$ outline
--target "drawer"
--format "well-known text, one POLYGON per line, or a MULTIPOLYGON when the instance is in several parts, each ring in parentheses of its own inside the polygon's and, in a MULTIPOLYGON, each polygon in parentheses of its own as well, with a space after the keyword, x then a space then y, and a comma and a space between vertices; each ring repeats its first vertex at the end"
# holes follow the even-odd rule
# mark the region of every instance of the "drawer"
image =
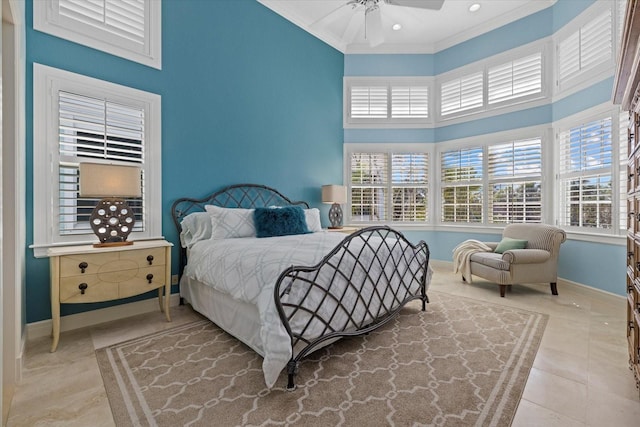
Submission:
POLYGON ((84 303, 105 301, 118 298, 118 287, 117 283, 100 281, 98 275, 92 274, 88 274, 81 277, 68 277, 60 279, 60 303, 84 303), (80 287, 83 283, 87 285, 83 295, 80 287))
POLYGON ((119 298, 123 298, 136 295, 156 289, 165 285, 165 271, 164 266, 160 265, 158 266, 148 267, 137 270, 137 273, 124 280, 119 281, 118 286, 118 292, 119 298), (151 283, 149 283, 148 275, 152 275, 151 283))
POLYGON ((129 270, 147 267, 151 265, 165 265, 165 247, 156 248, 89 254, 68 255, 60 257, 60 277, 65 277, 76 276, 84 274, 99 274, 129 270))

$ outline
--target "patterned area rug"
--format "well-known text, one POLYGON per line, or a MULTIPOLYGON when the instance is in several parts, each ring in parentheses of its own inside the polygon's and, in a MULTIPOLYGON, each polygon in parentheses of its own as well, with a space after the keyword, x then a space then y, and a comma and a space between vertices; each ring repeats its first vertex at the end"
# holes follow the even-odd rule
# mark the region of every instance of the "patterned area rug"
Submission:
POLYGON ((261 370, 262 357, 208 321, 199 321, 98 350, 97 355, 116 426, 254 426, 275 425, 326 426, 434 425, 441 426, 509 426, 514 415, 548 319, 546 315, 430 291, 430 301, 425 312, 420 311, 419 303, 411 304, 394 320, 381 329, 362 337, 344 339, 311 355, 302 361, 296 381, 298 388, 292 392, 285 391, 286 376, 283 372, 275 388, 266 390, 261 370))

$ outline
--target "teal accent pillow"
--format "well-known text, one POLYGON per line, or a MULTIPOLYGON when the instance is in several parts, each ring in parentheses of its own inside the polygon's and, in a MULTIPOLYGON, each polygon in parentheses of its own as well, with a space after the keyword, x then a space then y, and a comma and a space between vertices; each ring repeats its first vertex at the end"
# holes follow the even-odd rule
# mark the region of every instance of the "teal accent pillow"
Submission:
POLYGON ((256 229, 256 235, 258 238, 279 236, 303 234, 311 233, 308 228, 304 211, 300 206, 286 206, 288 207, 266 208, 256 208, 254 212, 254 221, 256 229))
POLYGON ((526 240, 515 239, 504 237, 499 243, 494 252, 502 254, 506 251, 514 249, 524 249, 527 244, 526 240))

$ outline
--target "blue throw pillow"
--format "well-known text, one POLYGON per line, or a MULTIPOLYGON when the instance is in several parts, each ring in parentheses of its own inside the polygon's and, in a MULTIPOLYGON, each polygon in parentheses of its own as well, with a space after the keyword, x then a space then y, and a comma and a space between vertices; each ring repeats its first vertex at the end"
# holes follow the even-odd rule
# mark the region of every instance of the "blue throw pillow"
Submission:
POLYGON ((310 233, 307 226, 304 210, 299 206, 286 206, 288 207, 268 208, 256 208, 254 212, 254 221, 256 229, 256 234, 257 238, 291 235, 310 233))

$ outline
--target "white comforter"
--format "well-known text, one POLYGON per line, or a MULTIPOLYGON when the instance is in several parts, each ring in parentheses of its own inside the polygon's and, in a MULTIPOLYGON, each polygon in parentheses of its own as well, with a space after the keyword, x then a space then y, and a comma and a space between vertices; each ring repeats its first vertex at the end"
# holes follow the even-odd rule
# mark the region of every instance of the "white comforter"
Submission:
POLYGON ((225 292, 237 299, 255 305, 258 309, 262 326, 260 333, 264 353, 263 369, 267 386, 272 387, 280 373, 292 356, 292 352, 290 339, 278 315, 274 299, 274 289, 277 279, 284 269, 293 265, 313 265, 317 263, 346 236, 341 233, 318 232, 306 235, 285 236, 273 238, 240 238, 217 240, 205 240, 197 243, 189 250, 189 260, 183 274, 221 291, 225 292))
MULTIPOLYGON (((341 233, 318 232, 318 233, 270 238, 239 238, 219 240, 207 240, 196 243, 189 251, 189 261, 184 271, 184 275, 228 294, 236 299, 257 306, 261 327, 259 333, 263 348, 263 369, 266 385, 271 388, 292 356, 291 341, 279 317, 274 299, 274 290, 277 279, 284 270, 292 265, 301 266, 312 266, 320 262, 324 256, 341 242, 345 236, 341 233)), ((312 304, 322 304, 320 298, 309 298, 312 304)), ((333 278, 329 276, 325 282, 331 282, 333 278)))

